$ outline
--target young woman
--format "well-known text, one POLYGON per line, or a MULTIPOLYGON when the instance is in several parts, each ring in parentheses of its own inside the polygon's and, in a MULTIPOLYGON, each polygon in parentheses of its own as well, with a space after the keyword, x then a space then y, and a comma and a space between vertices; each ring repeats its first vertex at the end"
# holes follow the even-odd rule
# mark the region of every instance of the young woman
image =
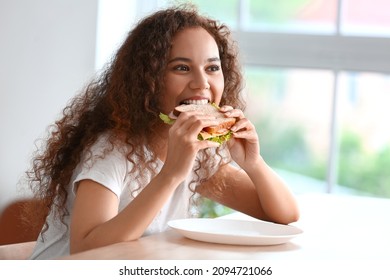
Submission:
POLYGON ((131 31, 109 66, 99 79, 93 82, 65 108, 63 117, 55 123, 44 150, 34 158, 32 169, 28 172, 31 186, 39 198, 43 199, 50 211, 31 258, 50 259, 118 242, 135 240, 145 235, 167 230, 167 221, 179 218, 191 217, 197 195, 203 196, 259 219, 286 224, 296 221, 299 215, 295 200, 283 181, 270 169, 261 157, 259 139, 254 126, 244 115, 244 102, 241 98, 242 80, 235 45, 231 40, 228 28, 211 19, 200 16, 193 7, 179 7, 159 11, 144 19, 131 31), (173 125, 166 124, 159 119, 159 113, 169 114, 174 108, 183 103, 215 103, 226 116, 234 117, 238 120, 232 128, 233 136, 226 144, 220 145, 212 141, 198 140, 197 135, 205 127, 213 125, 216 121, 214 117, 193 112, 181 113, 173 125))

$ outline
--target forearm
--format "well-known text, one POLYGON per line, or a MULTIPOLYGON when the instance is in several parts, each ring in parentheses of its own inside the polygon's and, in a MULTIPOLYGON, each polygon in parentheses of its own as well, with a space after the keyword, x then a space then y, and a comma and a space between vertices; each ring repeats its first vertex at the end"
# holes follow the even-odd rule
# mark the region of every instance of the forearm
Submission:
MULTIPOLYGON (((71 253, 82 251, 115 243, 120 242, 135 240, 142 236, 146 229, 174 191, 180 182, 172 176, 167 176, 159 174, 135 197, 133 201, 126 206, 121 212, 112 213, 107 215, 105 219, 95 223, 96 225, 90 228, 86 227, 84 232, 75 230, 75 234, 71 238, 71 253)), ((75 227, 80 224, 80 220, 86 219, 78 217, 76 222, 75 227)), ((113 208, 106 205, 103 209, 106 214, 108 208, 113 208)))
POLYGON ((124 210, 117 215, 112 221, 116 224, 114 228, 118 228, 118 233, 122 232, 120 239, 127 241, 137 239, 142 236, 146 229, 150 224, 176 189, 180 182, 177 181, 170 177, 157 175, 139 194, 130 204, 126 206, 124 210))
POLYGON ((297 203, 293 195, 287 186, 274 170, 273 171, 260 156, 256 162, 256 163, 250 165, 250 167, 245 170, 254 185, 263 211, 269 220, 279 223, 286 224, 296 221, 299 217, 299 212, 297 203))

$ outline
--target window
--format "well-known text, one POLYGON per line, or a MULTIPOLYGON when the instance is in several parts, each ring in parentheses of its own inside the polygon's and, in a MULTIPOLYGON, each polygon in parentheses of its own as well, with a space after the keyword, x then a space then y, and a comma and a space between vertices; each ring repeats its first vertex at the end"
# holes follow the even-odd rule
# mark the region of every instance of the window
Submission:
MULTIPOLYGON (((386 0, 198 0, 191 0, 205 13, 229 25, 233 30, 235 38, 239 44, 246 77, 246 89, 249 99, 247 113, 256 125, 261 139, 261 148, 263 156, 289 183, 296 192, 308 192, 315 191, 337 193, 346 193, 390 197, 390 177, 388 170, 390 166, 390 130, 387 124, 390 114, 387 106, 390 100, 390 3, 386 0)), ((133 22, 156 9, 170 4, 171 0, 135 1, 127 0, 115 1, 118 12, 111 16, 112 4, 110 10, 103 7, 109 0, 99 0, 99 21, 108 24, 114 18, 124 26, 116 25, 116 39, 99 24, 98 41, 109 43, 115 47, 97 50, 99 69, 129 28, 129 20, 133 22), (122 13, 127 9, 131 15, 122 13)))
POLYGON ((341 26, 341 33, 348 35, 379 36, 390 37, 390 14, 388 1, 384 0, 344 0, 343 10, 341 26))
POLYGON ((247 114, 256 127, 260 136, 261 144, 261 153, 265 160, 288 180, 289 184, 296 191, 302 192, 313 191, 322 191, 326 189, 325 183, 327 174, 326 170, 329 147, 329 132, 331 125, 330 121, 331 117, 333 76, 331 71, 322 70, 268 68, 250 66, 246 68, 246 78, 248 97, 248 105, 247 114))
POLYGON ((213 1, 195 0, 201 11, 226 23, 234 30, 234 35, 239 44, 246 75, 246 89, 249 101, 247 113, 257 127, 261 140, 262 155, 289 183, 296 192, 316 191, 390 197, 390 176, 387 171, 390 166, 390 130, 386 124, 390 116, 387 106, 390 100, 390 8, 387 0, 291 0, 287 1, 247 0, 213 1))
POLYGON ((242 29, 250 31, 290 32, 305 33, 331 33, 335 31, 336 27, 336 16, 337 4, 336 0, 304 0, 282 1, 264 1, 248 0, 242 2, 242 15, 241 25, 242 29))
POLYGON ((390 197, 390 131, 388 122, 390 115, 388 104, 390 104, 390 76, 376 73, 354 72, 343 72, 339 74, 338 93, 338 109, 339 113, 338 122, 339 143, 338 168, 338 180, 339 186, 353 186, 354 189, 365 194, 386 197, 390 197))

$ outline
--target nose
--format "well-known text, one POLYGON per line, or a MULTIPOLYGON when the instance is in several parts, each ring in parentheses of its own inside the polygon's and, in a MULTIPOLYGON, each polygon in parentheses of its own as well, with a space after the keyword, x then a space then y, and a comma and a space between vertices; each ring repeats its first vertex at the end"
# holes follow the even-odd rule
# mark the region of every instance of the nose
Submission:
POLYGON ((198 89, 200 90, 209 89, 210 87, 208 80, 208 77, 206 72, 200 70, 198 71, 194 71, 192 76, 192 80, 190 81, 189 86, 192 89, 198 89))

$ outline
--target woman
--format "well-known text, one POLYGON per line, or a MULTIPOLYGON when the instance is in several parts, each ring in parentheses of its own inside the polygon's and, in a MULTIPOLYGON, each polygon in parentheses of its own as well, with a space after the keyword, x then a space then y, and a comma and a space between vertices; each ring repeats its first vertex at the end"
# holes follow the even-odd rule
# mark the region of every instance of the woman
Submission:
POLYGON ((142 20, 130 33, 105 72, 65 108, 63 117, 54 126, 44 151, 35 157, 30 175, 31 186, 37 196, 44 200, 50 211, 31 258, 53 258, 118 242, 135 240, 144 235, 166 230, 168 220, 190 217, 194 204, 195 193, 257 218, 285 224, 296 221, 299 215, 295 200, 283 182, 267 165, 261 157, 258 136, 253 125, 243 114, 244 103, 241 98, 242 80, 236 51, 227 27, 200 15, 192 7, 180 7, 159 11, 142 20), (159 113, 169 114, 178 104, 195 102, 204 103, 210 102, 219 105, 226 116, 235 117, 238 122, 231 128, 234 137, 223 146, 211 141, 201 141, 196 138, 201 129, 216 123, 213 117, 192 112, 182 113, 172 126, 168 125, 159 120, 159 113), (232 159, 240 168, 229 163, 232 159))

